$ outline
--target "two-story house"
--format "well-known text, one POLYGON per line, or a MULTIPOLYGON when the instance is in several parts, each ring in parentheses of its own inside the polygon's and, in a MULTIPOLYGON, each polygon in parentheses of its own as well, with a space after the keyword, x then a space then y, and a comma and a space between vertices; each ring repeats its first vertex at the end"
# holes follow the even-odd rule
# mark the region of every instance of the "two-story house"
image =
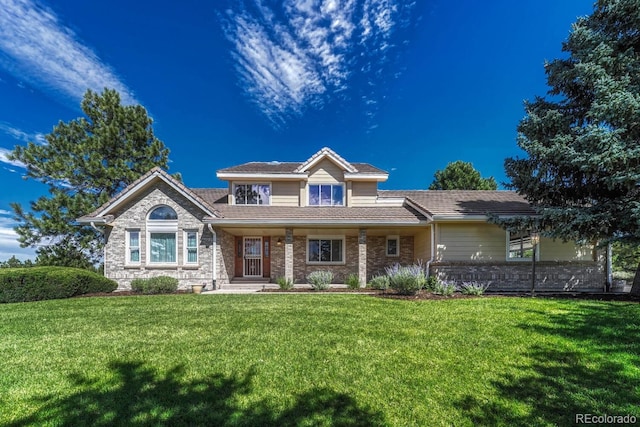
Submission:
POLYGON ((229 183, 227 188, 213 189, 188 188, 158 168, 151 170, 107 203, 78 221, 105 230, 105 275, 117 281, 121 289, 127 289, 133 278, 161 275, 177 276, 183 289, 195 284, 222 287, 237 278, 261 280, 285 277, 303 284, 311 271, 331 270, 339 283, 350 274, 357 274, 362 284, 394 263, 407 264, 421 261, 430 273, 443 279, 491 283, 491 290, 521 290, 531 288, 531 256, 537 257, 539 289, 601 290, 606 280, 603 257, 592 248, 542 238, 534 255, 528 233, 511 233, 487 222, 487 215, 529 215, 534 214, 527 202, 514 191, 406 191, 378 190, 378 184, 387 180, 388 173, 369 164, 349 162, 330 149, 324 148, 304 162, 252 162, 219 170, 216 177, 229 183))

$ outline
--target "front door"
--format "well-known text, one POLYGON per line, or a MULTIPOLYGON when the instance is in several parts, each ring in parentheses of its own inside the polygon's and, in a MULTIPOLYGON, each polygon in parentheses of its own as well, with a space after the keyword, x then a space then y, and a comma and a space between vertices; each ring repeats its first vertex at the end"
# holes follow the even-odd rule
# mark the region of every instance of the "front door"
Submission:
POLYGON ((243 277, 262 277, 262 237, 244 237, 244 255, 243 264, 244 262, 243 273, 243 277))

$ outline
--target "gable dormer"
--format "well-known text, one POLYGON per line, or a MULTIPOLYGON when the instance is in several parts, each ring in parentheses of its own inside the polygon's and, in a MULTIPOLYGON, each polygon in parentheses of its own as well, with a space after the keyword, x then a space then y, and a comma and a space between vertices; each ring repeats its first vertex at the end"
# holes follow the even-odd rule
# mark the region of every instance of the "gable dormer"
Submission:
POLYGON ((219 170, 216 177, 229 182, 229 204, 248 204, 247 200, 253 202, 254 198, 242 198, 243 194, 264 193, 262 197, 257 197, 256 205, 264 204, 276 206, 361 206, 375 204, 378 182, 386 181, 388 173, 366 163, 350 163, 328 147, 324 147, 302 163, 273 161, 269 162, 252 162, 219 170))

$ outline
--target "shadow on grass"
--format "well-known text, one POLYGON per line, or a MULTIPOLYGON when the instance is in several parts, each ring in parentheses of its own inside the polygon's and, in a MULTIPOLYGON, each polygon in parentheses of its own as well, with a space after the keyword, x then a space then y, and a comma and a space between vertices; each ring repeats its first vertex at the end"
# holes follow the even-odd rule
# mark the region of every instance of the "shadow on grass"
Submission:
POLYGON ((71 377, 75 393, 65 396, 47 395, 38 400, 41 409, 37 413, 23 418, 9 425, 14 427, 36 425, 83 426, 156 426, 160 425, 181 426, 205 425, 220 426, 283 426, 306 425, 365 426, 384 425, 384 419, 381 413, 362 408, 348 395, 321 388, 313 389, 294 397, 293 404, 283 409, 263 401, 246 410, 238 402, 251 393, 254 373, 250 372, 242 377, 227 377, 216 375, 208 379, 189 382, 182 381, 182 369, 178 366, 159 379, 154 371, 141 363, 133 362, 116 362, 109 366, 110 372, 99 380, 94 380, 78 375, 71 377))
POLYGON ((585 303, 566 302, 563 312, 559 314, 532 312, 532 318, 544 317, 545 321, 519 326, 533 332, 532 337, 544 337, 526 353, 514 355, 515 360, 522 360, 511 373, 505 373, 501 379, 492 382, 498 398, 466 395, 458 404, 463 414, 475 425, 501 425, 520 426, 551 425, 572 425, 576 423, 576 414, 613 415, 632 415, 640 419, 640 374, 637 367, 640 363, 640 309, 637 304, 585 303))

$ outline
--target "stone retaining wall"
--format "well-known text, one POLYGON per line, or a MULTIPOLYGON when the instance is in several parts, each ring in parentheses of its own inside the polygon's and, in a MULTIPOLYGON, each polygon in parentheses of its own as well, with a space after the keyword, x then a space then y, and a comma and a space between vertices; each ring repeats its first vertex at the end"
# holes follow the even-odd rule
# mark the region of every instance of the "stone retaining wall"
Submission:
MULTIPOLYGON (((518 262, 492 263, 471 263, 457 262, 455 263, 432 263, 430 267, 430 274, 435 276, 442 280, 448 280, 457 282, 474 281, 490 285, 488 291, 530 291, 532 286, 532 266, 530 262, 522 263, 518 262)), ((606 278, 604 266, 594 261, 557 262, 539 261, 536 265, 536 278, 535 287, 536 291, 559 291, 598 292, 603 291, 606 278)))

